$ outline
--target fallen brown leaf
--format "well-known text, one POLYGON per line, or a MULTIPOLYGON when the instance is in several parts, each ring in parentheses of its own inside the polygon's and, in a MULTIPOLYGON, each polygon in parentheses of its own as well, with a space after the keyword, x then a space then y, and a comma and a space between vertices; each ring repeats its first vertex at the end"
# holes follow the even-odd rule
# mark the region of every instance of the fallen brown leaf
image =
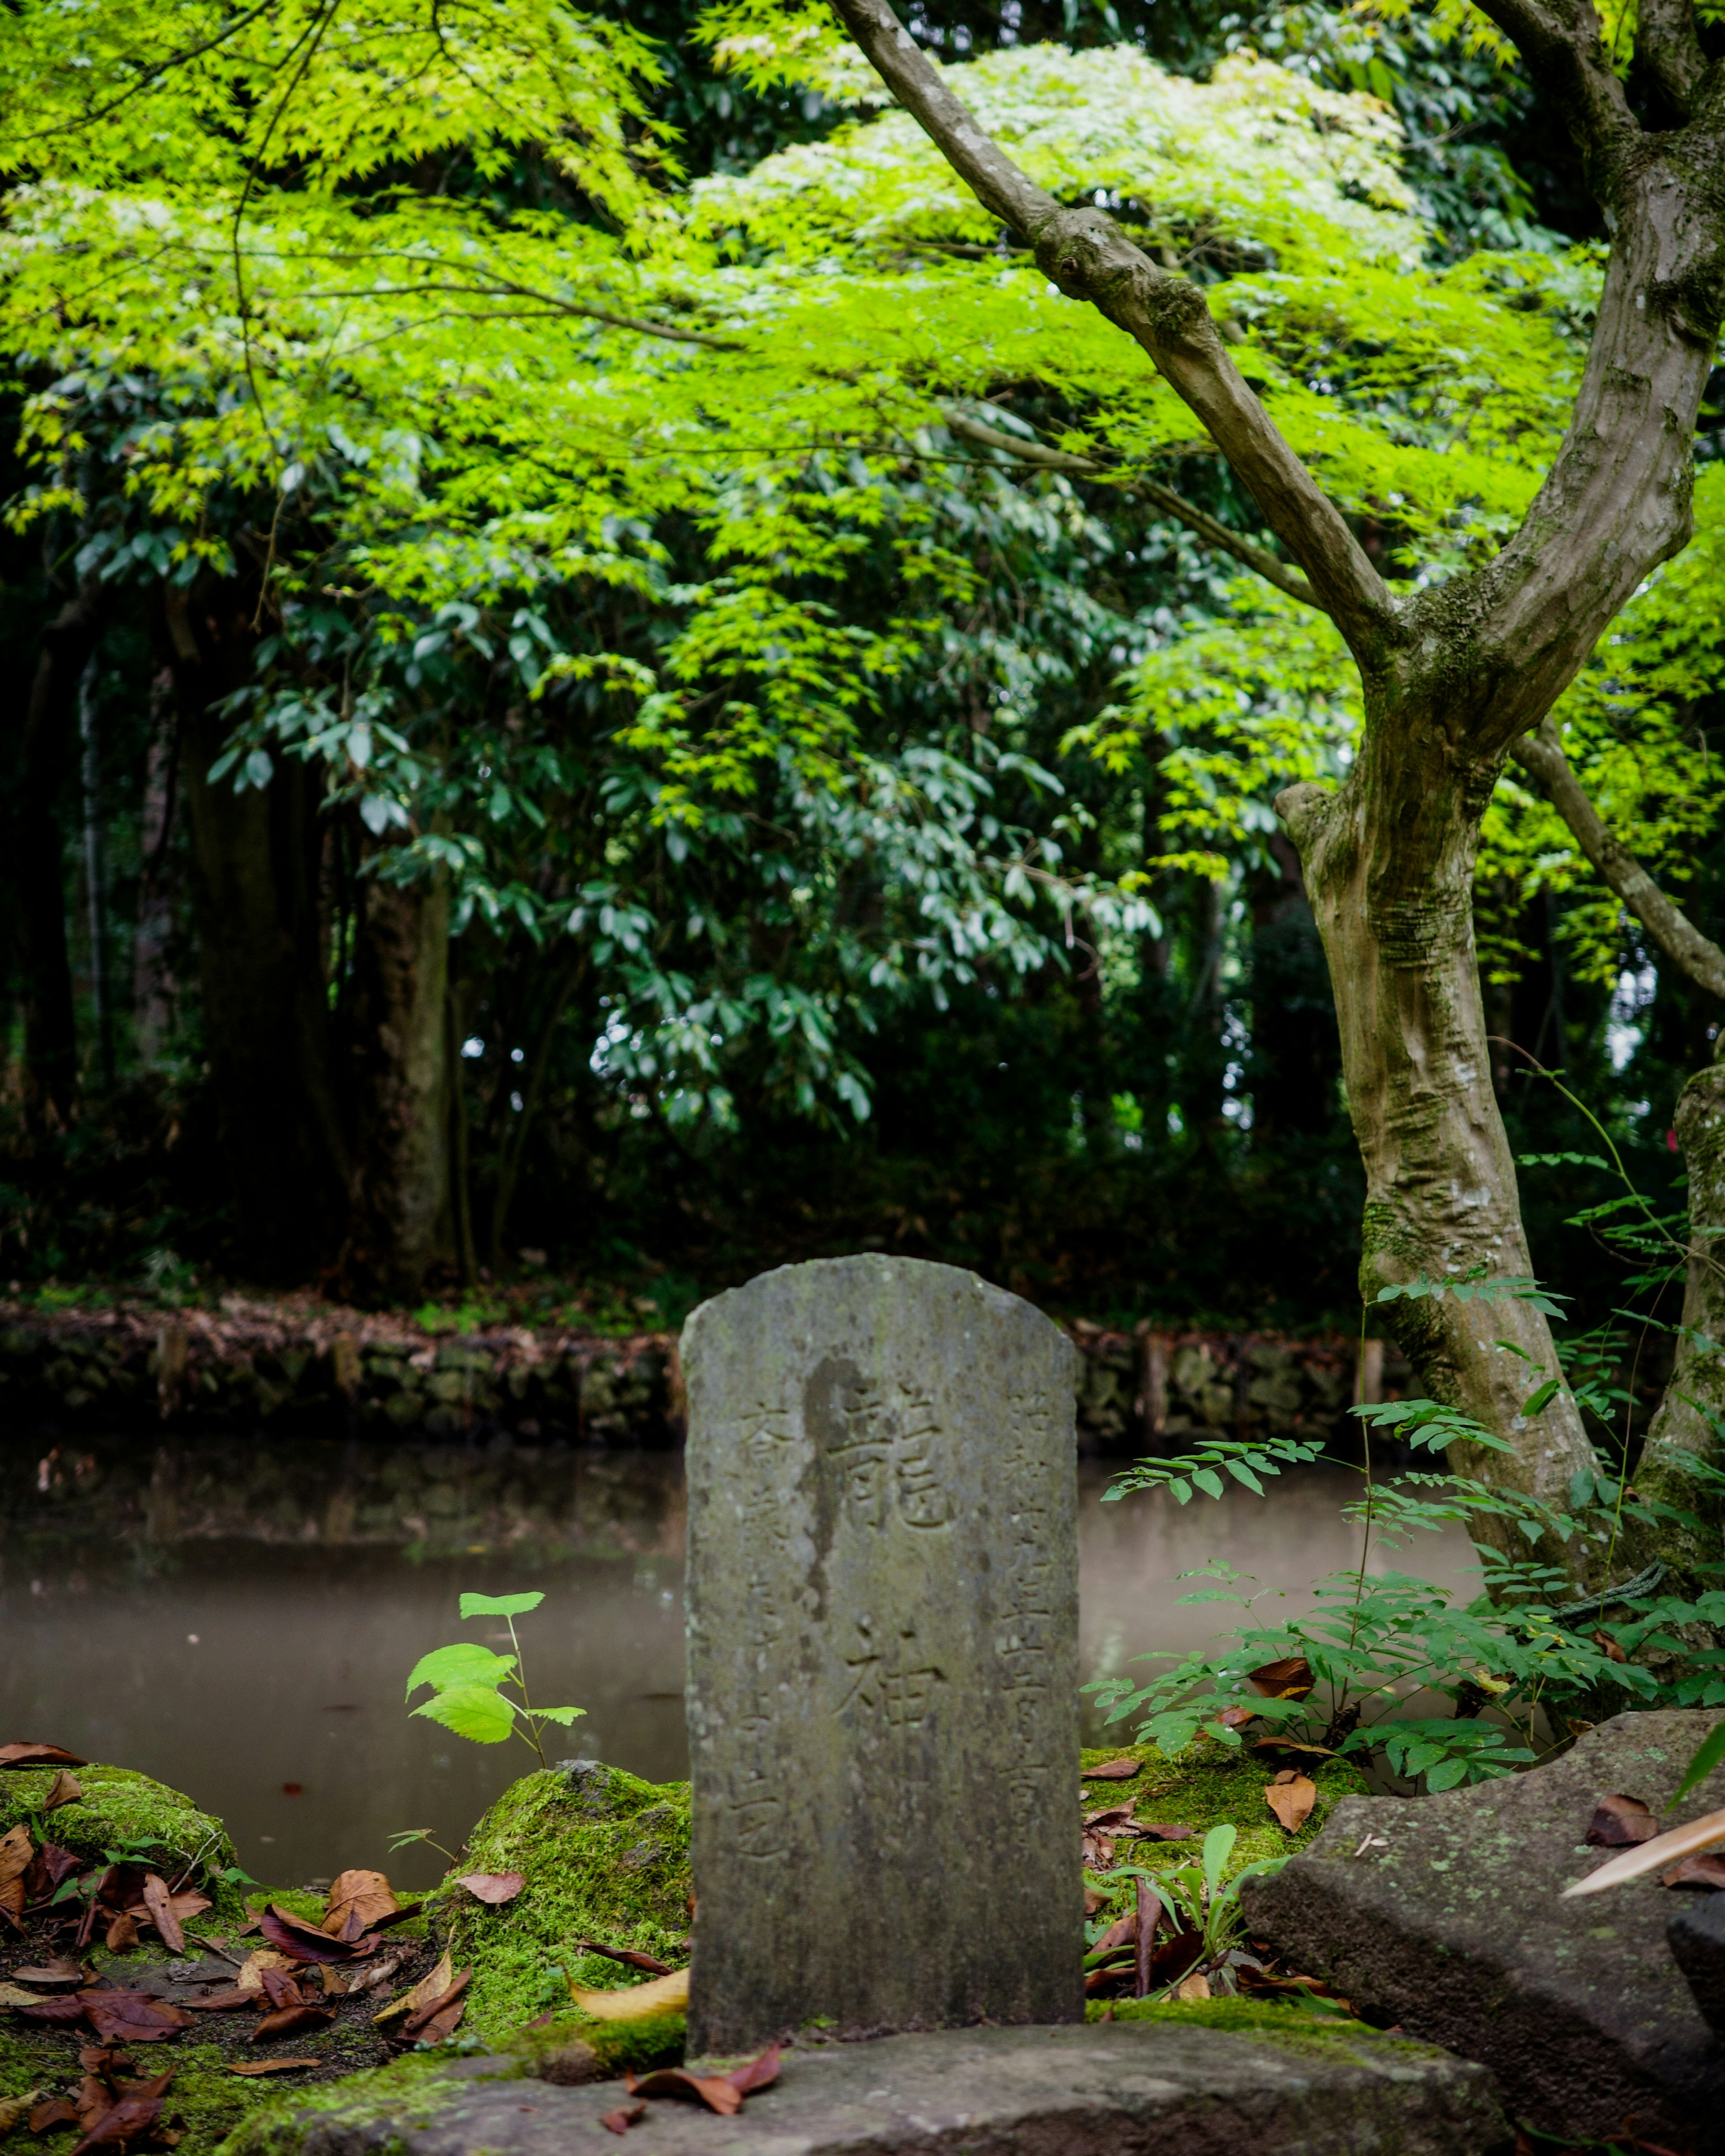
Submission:
POLYGON ((1095 1917, 1107 1903, 1109 1897, 1098 1890, 1086 1887, 1084 1897, 1084 1913, 1086 1918, 1095 1917))
POLYGON ((590 1940, 578 1940, 574 1944, 574 1951, 598 1955, 639 1969, 649 1974, 664 1976, 672 1973, 670 1966, 639 1950, 614 1948, 590 1940))
POLYGON ((1633 1796, 1614 1794, 1600 1798, 1584 1840, 1588 1846, 1608 1848, 1636 1847, 1652 1840, 1658 1832, 1657 1823, 1645 1801, 1633 1796))
POLYGON ((185 1942, 181 1923, 172 1907, 167 1883, 157 1872, 146 1872, 143 1883, 142 1897, 150 1917, 167 1946, 176 1954, 183 1953, 185 1942))
POLYGON ((465 1887, 477 1899, 488 1906, 501 1906, 519 1896, 526 1884, 524 1876, 517 1872, 511 1871, 494 1874, 477 1872, 458 1876, 455 1883, 465 1887))
POLYGON ((689 1974, 685 1969, 643 1984, 617 1990, 588 1989, 569 1983, 568 1989, 572 2000, 583 2011, 598 2019, 630 2020, 679 2007, 687 2007, 689 1974))
POLYGON ((422 2046, 430 2046, 443 2041, 452 2035, 465 2015, 468 2001, 464 1995, 446 1996, 413 2033, 417 2042, 422 2046))
POLYGON ((378 1871, 352 1868, 340 1874, 333 1881, 328 1893, 326 1914, 321 1929, 331 1937, 352 1942, 378 1920, 394 1914, 400 1906, 386 1876, 378 1871))
POLYGON ((28 2006, 14 2006, 13 2010, 33 2020, 56 2023, 73 2023, 84 2018, 84 2003, 80 1996, 42 1999, 28 2006))
POLYGON ((1665 1887, 1716 1891, 1725 1888, 1725 1858, 1717 1855, 1701 1854, 1686 1856, 1662 1876, 1661 1883, 1665 1887))
POLYGON ((108 1950, 116 1953, 124 1952, 138 1946, 140 1935, 136 1918, 130 1912, 120 1912, 114 1917, 108 1928, 105 1936, 105 1943, 108 1950))
POLYGON ((647 2114, 648 2104, 644 2100, 627 2107, 620 2107, 600 2116, 600 2124, 615 2134, 624 2134, 647 2114))
POLYGON ((402 1958, 397 1958, 368 1964, 345 1978, 346 1991, 352 1996, 378 1989, 392 1981, 402 1965, 402 1958))
POLYGON ((177 2029, 191 2025, 193 2017, 185 2010, 146 1992, 85 1990, 77 1995, 96 2035, 109 2044, 158 2041, 172 2035, 177 2029))
POLYGON ((163 2095, 172 2078, 172 2071, 147 2082, 132 2085, 116 2104, 93 2124, 72 2153, 72 2156, 82 2156, 85 2150, 104 2145, 123 2147, 129 2142, 141 2138, 153 2127, 162 2111, 163 2095))
POLYGON ((1201 1974, 1193 1974, 1183 1979, 1173 1995, 1178 2001, 1190 2003, 1208 2000, 1212 1995, 1211 1988, 1207 1977, 1201 1974))
POLYGON ((1124 1780, 1132 1779, 1142 1772, 1144 1762, 1126 1758, 1120 1758, 1097 1765, 1081 1768, 1081 1779, 1091 1780, 1124 1780))
POLYGON ((246 2061, 229 2064, 225 2070, 233 2074, 247 2076, 256 2076, 315 2067, 327 2062, 318 2059, 275 2057, 264 2060, 246 2061))
POLYGON ((1101 1830, 1105 1832, 1132 1825, 1133 1804, 1129 1802, 1101 1809, 1084 1815, 1083 1825, 1086 1830, 1101 1830))
POLYGON ((263 2015, 252 2032, 252 2041, 263 2041, 293 2033, 327 2026, 336 2020, 336 2009, 306 2004, 295 2004, 263 2015))
POLYGON ((404 2036, 418 2036, 433 2022, 441 2020, 466 1990, 474 1973, 470 1969, 454 1975, 445 1989, 426 2001, 403 2021, 400 2032, 404 2036))
POLYGON ((318 1927, 272 1902, 259 1921, 259 1931, 278 1949, 300 1962, 344 1962, 354 1957, 358 1943, 335 1939, 318 1927))
POLYGON ((379 2025, 406 2015, 414 2015, 433 2000, 440 1998, 451 1986, 454 1978, 453 1964, 450 1954, 446 1950, 434 1969, 401 1997, 389 2003, 373 2017, 374 2024, 379 2025))
POLYGON ((40 1808, 44 1815, 67 1804, 81 1800, 85 1794, 82 1786, 70 1772, 63 1768, 56 1774, 40 1808))
POLYGON ((1265 1800, 1285 1830, 1291 1834, 1297 1831, 1312 1813, 1317 1795, 1316 1785, 1308 1777, 1289 1769, 1281 1771, 1265 1789, 1265 1800))
POLYGON ((15 1969, 11 1974, 16 1981, 30 1984, 50 1991, 58 1991, 77 1987, 84 1981, 81 1968, 76 1963, 59 1962, 42 1966, 25 1965, 15 1969))
POLYGON ((693 2097, 716 2113, 730 2117, 742 2109, 744 2094, 726 2076, 700 2076, 680 2068, 658 2069, 638 2082, 631 2072, 625 2073, 625 2084, 629 2094, 642 2097, 693 2097))
POLYGON ((33 2089, 23 2094, 0 2101, 0 2134, 8 2133, 32 2107, 42 2098, 44 2092, 39 2089, 33 2089))
POLYGON ((255 2005, 260 1994, 258 1989, 246 1989, 237 1987, 186 2002, 189 2010, 195 2012, 227 2012, 251 2008, 255 2005))
POLYGON ((242 1991, 255 1994, 262 1991, 264 1972, 270 1969, 290 1969, 296 1965, 287 1957, 270 1949, 257 1949, 250 1953, 239 1969, 235 1983, 242 1991))
POLYGON ((1602 1630, 1597 1630, 1590 1635, 1591 1641, 1601 1649, 1610 1661, 1618 1664, 1626 1664, 1628 1658, 1625 1651, 1619 1643, 1602 1630))
POLYGON ((0 1746, 0 1770, 52 1765, 74 1768, 90 1763, 80 1757, 54 1745, 28 1742, 16 1742, 0 1746))
POLYGON ((326 1997, 346 1996, 348 1988, 346 1979, 330 1964, 321 1964, 320 1968, 320 1979, 323 1994, 326 1997))
POLYGON ((261 1973, 263 1994, 271 2007, 279 2009, 307 2004, 292 1974, 277 1968, 266 1968, 261 1973))
POLYGON ((0 1982, 0 2007, 28 2008, 42 2003, 41 1995, 38 1993, 24 1989, 22 1986, 10 1982, 0 1982))
POLYGON ((64 2098, 56 2098, 36 2106, 30 2114, 28 2123, 33 2133, 40 2134, 60 2126, 76 2126, 80 2123, 71 2104, 64 2098))
POLYGON ((31 1864, 35 1850, 27 1827, 21 1822, 0 1836, 0 1890, 16 1888, 14 1898, 18 1910, 23 1909, 24 1896, 23 1876, 31 1864))
POLYGON ((1171 1842, 1176 1842, 1195 1837, 1196 1830, 1188 1825, 1160 1823, 1140 1823, 1137 1830, 1141 1836, 1171 1842))
POLYGON ((1707 1815, 1686 1826, 1671 1830, 1636 1847, 1629 1848, 1564 1890, 1563 1898, 1589 1895, 1641 1876, 1660 1866, 1725 1840, 1725 1809, 1707 1815))
POLYGON ((1301 1656, 1270 1662, 1249 1673, 1247 1680, 1261 1696, 1273 1698, 1300 1700, 1308 1696, 1314 1687, 1315 1677, 1309 1661, 1301 1656))
POLYGON ((1093 1954, 1106 1953, 1136 1943, 1138 1928, 1138 1912, 1136 1907, 1115 1921, 1090 1951, 1093 1954))
POLYGON ((770 2085, 778 2077, 781 2062, 780 2046, 771 2045, 754 2059, 729 2071, 723 2076, 743 2096, 770 2085))
POLYGON ((1224 1709, 1217 1715, 1216 1719, 1219 1724, 1228 1728, 1238 1728, 1259 1717, 1256 1711, 1245 1706, 1237 1706, 1224 1709))

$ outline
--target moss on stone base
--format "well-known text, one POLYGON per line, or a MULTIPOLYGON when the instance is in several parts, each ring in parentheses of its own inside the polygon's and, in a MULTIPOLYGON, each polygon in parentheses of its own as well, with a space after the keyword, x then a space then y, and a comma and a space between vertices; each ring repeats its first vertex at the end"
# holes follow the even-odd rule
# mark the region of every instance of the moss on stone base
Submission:
POLYGON ((655 1785, 599 1763, 583 1763, 532 1774, 506 1791, 468 1839, 463 1869, 520 1872, 526 1881, 519 1897, 499 1908, 488 1909, 457 1886, 445 1889, 436 1904, 437 1930, 459 1968, 474 1969, 466 2028, 494 2041, 554 2009, 567 2010, 569 1980, 590 1989, 619 1989, 640 1979, 618 1963, 580 1951, 582 1940, 640 1951, 675 1966, 685 1964, 690 1922, 690 1792, 687 1784, 655 1785))
MULTIPOLYGON (((182 1871, 197 1861, 203 1888, 217 1905, 210 1919, 239 1920, 239 1896, 228 1881, 204 1881, 236 1862, 233 1845, 220 1820, 198 1809, 192 1799, 143 1774, 123 1768, 92 1763, 74 1770, 85 1795, 80 1801, 57 1808, 39 1823, 48 1839, 85 1859, 99 1861, 106 1851, 123 1847, 182 1871)), ((53 1769, 33 1769, 0 1774, 0 1834, 19 1821, 38 1817, 55 1775, 53 1769)))
MULTIPOLYGON (((1230 1863, 1230 1873, 1251 1862, 1296 1852, 1315 1838, 1338 1798, 1363 1792, 1365 1785, 1357 1769, 1344 1760, 1322 1761, 1307 1769, 1318 1792, 1312 1812, 1297 1832, 1286 1833, 1268 1808, 1264 1793, 1279 1769, 1245 1748, 1235 1750, 1201 1738, 1176 1759, 1168 1760, 1153 1744, 1086 1750, 1080 1755, 1085 1768, 1126 1757, 1144 1762, 1142 1773, 1132 1781, 1086 1784, 1086 1811, 1129 1802, 1141 1821, 1189 1825, 1201 1834, 1218 1824, 1234 1824, 1240 1831, 1230 1863)), ((1156 1862, 1156 1845, 1136 1842, 1118 1845, 1116 1861, 1156 1862)))

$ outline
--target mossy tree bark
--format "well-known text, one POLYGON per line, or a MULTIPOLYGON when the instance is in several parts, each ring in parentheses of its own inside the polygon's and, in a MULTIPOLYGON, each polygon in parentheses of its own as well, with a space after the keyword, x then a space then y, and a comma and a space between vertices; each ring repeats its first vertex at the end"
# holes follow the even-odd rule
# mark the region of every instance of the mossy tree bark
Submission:
MULTIPOLYGON (((1614 238, 1591 346, 1568 433, 1521 527, 1490 562, 1435 587, 1393 593, 1228 354, 1199 288, 1150 260, 1100 209, 1066 207, 1028 180, 932 66, 885 0, 834 0, 836 12, 896 97, 986 207, 1029 243, 1044 274, 1069 297, 1089 302, 1137 342, 1214 439, 1297 569, 1230 534, 1216 541, 1335 621, 1360 669, 1367 721, 1350 778, 1338 789, 1295 787, 1280 802, 1324 937, 1341 1025, 1345 1080, 1368 1179, 1361 1287, 1455 1276, 1481 1265, 1496 1277, 1530 1271, 1512 1164, 1491 1081, 1472 932, 1471 881, 1480 819, 1507 753, 1542 722, 1639 582, 1689 539, 1694 424, 1725 312, 1725 64, 1703 56, 1690 0, 1644 4, 1635 49, 1676 126, 1645 131, 1605 54, 1592 0, 1481 0, 1566 121, 1614 238)), ((1516 1452, 1456 1463, 1543 1496, 1562 1498, 1572 1471, 1593 1458, 1573 1401, 1561 1393, 1538 1419, 1522 1414, 1529 1365, 1556 1366, 1546 1321, 1527 1301, 1459 1302, 1449 1296, 1389 1306, 1430 1389, 1513 1440, 1516 1452)))

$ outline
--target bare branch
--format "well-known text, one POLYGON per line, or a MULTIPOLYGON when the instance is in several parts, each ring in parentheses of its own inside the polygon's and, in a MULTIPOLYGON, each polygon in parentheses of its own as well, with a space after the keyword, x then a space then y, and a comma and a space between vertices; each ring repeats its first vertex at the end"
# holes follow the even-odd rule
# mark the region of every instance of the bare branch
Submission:
POLYGON ((1152 263, 1110 218, 1092 208, 1068 209, 1026 177, 945 84, 885 0, 833 0, 837 13, 882 79, 988 210, 1028 239, 1045 274, 1067 296, 1087 300, 1137 341, 1221 448, 1277 537, 1305 570, 1319 604, 1330 614, 1363 665, 1377 661, 1397 622, 1397 605, 1340 513, 1283 438, 1226 352, 1199 287, 1152 263))
POLYGON ((1640 0, 1635 36, 1635 58, 1654 78, 1665 98, 1680 117, 1686 121, 1694 114, 1697 93, 1709 66, 1699 40, 1692 0, 1640 0))
POLYGON ((1660 949, 1703 989, 1725 1000, 1725 951, 1700 932, 1620 843, 1613 838, 1584 792, 1563 751, 1554 722, 1548 717, 1538 729, 1514 742, 1512 753, 1546 787, 1553 802, 1593 867, 1640 921, 1660 949))
POLYGON ((1517 45, 1530 72, 1555 100, 1586 163, 1589 182, 1596 198, 1611 207, 1623 149, 1640 131, 1601 40, 1601 28, 1593 0, 1478 0, 1483 13, 1517 45))
MULTIPOLYGON (((1322 612, 1325 611, 1309 582, 1264 549, 1235 532, 1171 490, 1133 472, 1132 485, 1157 507, 1183 524, 1208 545, 1229 554, 1286 594, 1322 612)), ((1036 467, 1078 475, 1111 475, 1109 468, 1088 457, 1050 449, 1041 444, 1003 433, 962 413, 949 410, 943 415, 951 431, 983 446, 1004 452, 1036 467)))

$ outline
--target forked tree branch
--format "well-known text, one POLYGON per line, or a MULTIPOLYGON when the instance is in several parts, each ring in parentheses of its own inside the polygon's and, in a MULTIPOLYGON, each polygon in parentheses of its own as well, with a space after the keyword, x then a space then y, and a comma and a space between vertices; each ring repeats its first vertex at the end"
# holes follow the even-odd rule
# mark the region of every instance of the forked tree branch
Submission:
POLYGON ((1699 932, 1622 844, 1612 836, 1586 795, 1563 751, 1554 722, 1548 717, 1538 730, 1517 740, 1511 752, 1546 787, 1553 804, 1596 871, 1640 921, 1660 949, 1701 988, 1725 1000, 1725 951, 1699 932))
POLYGON ((1692 0, 1640 0, 1635 44, 1635 58, 1653 77, 1666 100, 1682 120, 1692 117, 1708 64, 1699 40, 1692 0))
POLYGON ((885 0, 832 0, 837 14, 886 85, 988 210, 1028 240, 1044 273, 1067 296, 1087 300, 1137 341, 1219 446, 1278 538, 1306 572, 1317 601, 1331 616, 1363 666, 1372 670, 1397 623, 1397 604, 1339 511, 1282 436, 1225 350, 1199 287, 1151 262, 1108 217, 1092 208, 1069 209, 1027 177, 946 85, 885 0))
MULTIPOLYGON (((1615 170, 1623 146, 1641 131, 1601 40, 1601 26, 1593 0, 1477 0, 1483 13, 1515 44, 1532 75, 1556 102, 1587 165, 1589 184, 1597 198, 1607 201, 1615 190, 1615 170)), ((1688 8, 1689 0, 1663 0, 1666 6, 1688 8)))

